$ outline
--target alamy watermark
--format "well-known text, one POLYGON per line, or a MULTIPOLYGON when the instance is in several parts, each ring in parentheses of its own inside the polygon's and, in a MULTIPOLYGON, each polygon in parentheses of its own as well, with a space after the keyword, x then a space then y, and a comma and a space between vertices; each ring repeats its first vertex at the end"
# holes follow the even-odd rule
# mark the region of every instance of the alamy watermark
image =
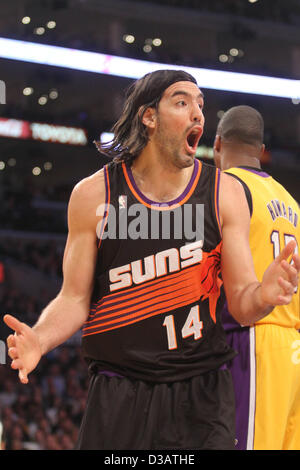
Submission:
POLYGON ((4 81, 0 80, 0 104, 6 104, 6 86, 4 81))
POLYGON ((4 341, 0 340, 0 365, 2 365, 6 364, 6 343, 4 341))
POLYGON ((159 210, 154 206, 150 213, 148 208, 144 204, 138 203, 127 206, 127 196, 119 196, 119 210, 113 204, 102 204, 97 207, 96 215, 102 219, 97 226, 97 235, 99 239, 122 240, 130 239, 133 240, 141 239, 148 240, 166 240, 170 239, 191 241, 204 239, 204 204, 184 204, 173 209, 169 209, 167 204, 159 205, 159 210))

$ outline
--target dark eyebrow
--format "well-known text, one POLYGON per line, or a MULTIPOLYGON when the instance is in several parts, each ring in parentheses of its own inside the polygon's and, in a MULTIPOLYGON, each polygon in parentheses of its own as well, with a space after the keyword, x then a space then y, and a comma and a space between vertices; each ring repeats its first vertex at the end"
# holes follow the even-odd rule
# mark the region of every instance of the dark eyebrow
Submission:
MULTIPOLYGON (((174 92, 171 96, 171 98, 176 96, 179 95, 191 96, 190 93, 189 93, 185 91, 178 90, 174 92)), ((198 97, 204 99, 204 94, 200 90, 198 97)))

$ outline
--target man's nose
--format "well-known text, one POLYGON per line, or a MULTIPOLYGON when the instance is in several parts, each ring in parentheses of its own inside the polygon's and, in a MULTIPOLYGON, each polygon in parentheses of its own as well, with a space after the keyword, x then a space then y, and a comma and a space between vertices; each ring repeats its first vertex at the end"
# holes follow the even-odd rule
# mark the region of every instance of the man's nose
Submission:
POLYGON ((201 108, 200 109, 199 104, 197 104, 193 107, 193 111, 192 120, 195 122, 201 122, 203 119, 203 114, 201 108))

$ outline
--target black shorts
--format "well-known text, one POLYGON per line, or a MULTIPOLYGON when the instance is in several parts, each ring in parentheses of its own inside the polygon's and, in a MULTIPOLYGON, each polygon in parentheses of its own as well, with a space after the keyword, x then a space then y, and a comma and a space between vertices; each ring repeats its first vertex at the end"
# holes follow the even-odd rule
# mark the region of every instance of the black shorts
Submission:
POLYGON ((189 450, 234 449, 235 429, 235 414, 234 395, 231 375, 228 370, 217 370, 179 382, 164 384, 156 384, 115 376, 109 376, 98 373, 92 377, 87 400, 87 405, 80 429, 77 446, 77 450, 159 450, 182 449, 189 450))

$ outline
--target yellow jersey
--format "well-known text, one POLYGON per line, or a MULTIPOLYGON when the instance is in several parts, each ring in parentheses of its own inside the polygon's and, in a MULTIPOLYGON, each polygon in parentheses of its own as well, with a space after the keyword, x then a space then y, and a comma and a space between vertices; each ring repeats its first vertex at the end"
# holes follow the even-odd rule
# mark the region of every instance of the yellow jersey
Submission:
MULTIPOLYGON (((247 167, 239 167, 226 170, 226 172, 236 176, 245 183, 251 193, 252 201, 252 212, 250 226, 249 242, 253 258, 257 278, 261 282, 265 270, 283 248, 287 244, 294 238, 297 243, 297 253, 299 249, 300 237, 300 224, 299 219, 300 213, 298 204, 283 186, 266 173, 258 169, 247 167)), ((282 306, 278 306, 268 315, 256 323, 258 324, 274 324, 285 327, 292 327, 300 330, 299 286, 290 304, 282 306)))

